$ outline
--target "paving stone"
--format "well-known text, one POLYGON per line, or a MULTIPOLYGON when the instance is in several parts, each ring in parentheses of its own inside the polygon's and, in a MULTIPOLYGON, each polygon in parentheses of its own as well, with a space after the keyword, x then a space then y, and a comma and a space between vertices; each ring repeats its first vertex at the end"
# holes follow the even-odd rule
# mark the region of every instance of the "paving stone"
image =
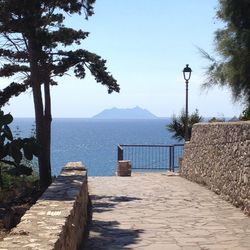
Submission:
POLYGON ((242 211, 223 200, 216 194, 197 184, 189 181, 178 176, 169 176, 164 173, 137 173, 128 178, 116 177, 88 177, 89 191, 93 206, 93 223, 90 228, 89 237, 82 249, 88 250, 92 249, 113 250, 125 249, 162 250, 194 250, 225 249, 250 250, 250 218, 245 216, 242 211))

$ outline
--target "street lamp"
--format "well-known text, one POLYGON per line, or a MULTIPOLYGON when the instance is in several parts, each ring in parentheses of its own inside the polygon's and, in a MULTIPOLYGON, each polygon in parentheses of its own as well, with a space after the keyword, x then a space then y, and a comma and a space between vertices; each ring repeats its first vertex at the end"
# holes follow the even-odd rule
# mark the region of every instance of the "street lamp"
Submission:
POLYGON ((188 83, 190 79, 192 70, 191 69, 187 63, 186 66, 183 70, 183 76, 186 83, 186 107, 185 114, 186 112, 185 122, 185 126, 184 124, 185 130, 185 141, 188 141, 189 140, 188 129, 188 83))

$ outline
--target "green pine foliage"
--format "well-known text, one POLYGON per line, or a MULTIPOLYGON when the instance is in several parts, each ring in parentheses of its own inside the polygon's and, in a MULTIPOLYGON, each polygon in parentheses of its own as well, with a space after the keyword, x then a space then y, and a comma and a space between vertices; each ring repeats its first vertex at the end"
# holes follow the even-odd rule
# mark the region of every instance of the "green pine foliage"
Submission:
POLYGON ((58 1, 42 0, 0 0, 0 77, 18 79, 0 91, 0 107, 6 104, 11 98, 31 89, 33 94, 36 125, 36 133, 37 141, 41 148, 41 153, 38 158, 41 185, 45 186, 51 183, 50 145, 51 137, 51 86, 58 84, 58 79, 63 76, 69 71, 74 73, 75 77, 82 79, 86 76, 86 69, 92 74, 97 82, 107 87, 109 94, 114 91, 119 92, 120 88, 113 76, 108 71, 106 65, 106 61, 94 53, 88 51, 83 48, 82 43, 90 34, 82 29, 76 30, 66 24, 65 19, 75 15, 81 15, 87 18, 94 14, 93 7, 95 0, 62 0, 58 1))
POLYGON ((219 7, 217 11, 217 18, 224 22, 224 27, 215 32, 215 49, 219 56, 218 58, 211 57, 208 53, 201 49, 200 50, 203 56, 211 62, 207 69, 206 76, 208 77, 203 87, 209 87, 215 85, 230 87, 232 95, 235 101, 242 101, 245 105, 247 110, 250 106, 250 67, 249 69, 250 61, 250 0, 219 0, 219 7))

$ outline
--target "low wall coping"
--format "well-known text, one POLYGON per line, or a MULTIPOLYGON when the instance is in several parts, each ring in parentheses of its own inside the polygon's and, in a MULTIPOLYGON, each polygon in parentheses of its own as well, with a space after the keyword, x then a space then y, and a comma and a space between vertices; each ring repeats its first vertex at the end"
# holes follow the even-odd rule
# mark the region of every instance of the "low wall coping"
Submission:
POLYGON ((87 187, 87 173, 86 169, 81 162, 70 162, 62 169, 61 173, 38 200, 25 214, 21 219, 21 222, 10 233, 10 235, 0 242, 0 250, 15 249, 49 250, 52 249, 70 250, 77 249, 82 240, 84 227, 87 221, 88 190, 87 187))
POLYGON ((203 122, 194 124, 193 126, 202 126, 207 125, 211 126, 220 125, 224 126, 239 125, 250 125, 250 121, 237 121, 233 122, 203 122))

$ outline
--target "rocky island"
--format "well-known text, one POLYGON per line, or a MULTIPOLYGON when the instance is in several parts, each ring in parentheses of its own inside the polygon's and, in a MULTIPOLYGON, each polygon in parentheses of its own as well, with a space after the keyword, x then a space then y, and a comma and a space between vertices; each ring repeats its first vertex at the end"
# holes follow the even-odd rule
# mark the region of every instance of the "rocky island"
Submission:
POLYGON ((91 118, 98 119, 156 119, 157 117, 149 111, 145 109, 143 109, 137 106, 138 107, 124 109, 113 107, 115 108, 110 109, 106 109, 91 118))

